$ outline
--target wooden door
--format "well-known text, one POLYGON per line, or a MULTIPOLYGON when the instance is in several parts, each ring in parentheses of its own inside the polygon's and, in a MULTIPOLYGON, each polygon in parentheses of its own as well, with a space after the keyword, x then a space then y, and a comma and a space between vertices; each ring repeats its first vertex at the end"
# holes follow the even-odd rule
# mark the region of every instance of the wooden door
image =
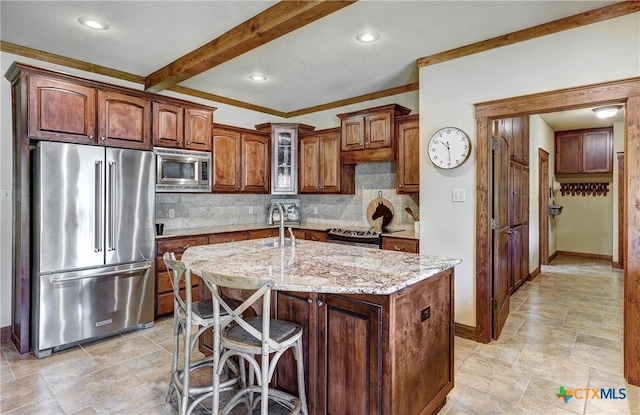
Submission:
POLYGON ((252 193, 269 193, 270 185, 270 154, 269 150, 270 146, 270 137, 257 134, 243 133, 241 143, 241 165, 242 169, 241 180, 241 191, 252 193))
POLYGON ((622 152, 617 153, 618 169, 618 221, 617 225, 618 235, 617 239, 618 241, 618 262, 614 264, 614 268, 624 269, 625 265, 624 243, 625 239, 624 219, 625 215, 624 208, 625 194, 624 153, 622 152))
POLYGON ((368 115, 365 118, 365 140, 364 147, 369 149, 389 147, 391 146, 392 131, 391 130, 391 111, 385 111, 368 115))
POLYGON ((187 108, 185 111, 185 127, 184 132, 185 148, 192 150, 203 151, 210 151, 212 147, 213 112, 209 110, 187 108))
POLYGON ((29 97, 28 102, 29 113, 28 128, 28 134, 30 138, 87 143, 96 143, 96 90, 93 88, 39 76, 30 76, 28 86, 29 97))
POLYGON ((420 180, 419 157, 419 146, 420 142, 419 129, 419 119, 415 116, 408 120, 398 123, 397 140, 397 189, 398 193, 418 193, 420 180))
POLYGON ((137 97, 111 91, 98 90, 98 144, 120 147, 143 149, 151 149, 151 101, 145 98, 137 97))
POLYGON ((341 129, 342 151, 360 150, 364 147, 365 125, 363 116, 352 116, 341 120, 341 129))
POLYGON ((182 107, 163 103, 153 102, 152 106, 153 118, 153 146, 176 148, 182 148, 184 141, 184 111, 182 107))
POLYGON ((522 165, 511 160, 509 170, 509 176, 510 180, 509 189, 509 219, 511 226, 512 226, 522 223, 522 214, 523 208, 522 204, 523 200, 522 196, 523 192, 523 176, 522 165))
POLYGON ((228 193, 239 192, 241 183, 240 176, 241 172, 240 167, 241 160, 240 156, 241 150, 241 133, 236 131, 216 128, 213 135, 212 142, 212 191, 228 193))
POLYGON ((500 133, 500 123, 496 121, 494 125, 494 138, 497 142, 497 146, 492 155, 493 171, 493 211, 492 215, 495 222, 493 233, 493 252, 492 307, 493 311, 492 326, 492 338, 498 339, 509 313, 509 290, 510 286, 509 269, 509 253, 510 233, 508 193, 509 185, 508 181, 510 161, 510 151, 507 137, 500 133))
POLYGON ((521 224, 510 229, 509 260, 510 258, 509 273, 510 277, 509 282, 509 292, 512 293, 520 286, 523 276, 522 270, 523 266, 522 262, 523 258, 522 254, 523 250, 523 230, 521 224))
POLYGON ((341 189, 340 183, 340 136, 338 132, 330 132, 319 135, 319 191, 322 193, 339 193, 341 189))
POLYGON ((549 264, 549 201, 550 195, 549 170, 549 153, 540 148, 538 152, 539 180, 539 202, 538 206, 539 216, 539 265, 545 265, 549 264))
POLYGON ((319 158, 319 137, 316 135, 302 138, 300 142, 299 175, 299 184, 301 193, 317 193, 319 189, 319 185, 318 182, 320 173, 319 158))
POLYGON ((382 306, 335 295, 319 295, 318 300, 318 379, 320 379, 318 390, 318 414, 345 414, 345 408, 349 408, 351 414, 377 414, 381 412, 382 358, 381 352, 382 344, 382 306))

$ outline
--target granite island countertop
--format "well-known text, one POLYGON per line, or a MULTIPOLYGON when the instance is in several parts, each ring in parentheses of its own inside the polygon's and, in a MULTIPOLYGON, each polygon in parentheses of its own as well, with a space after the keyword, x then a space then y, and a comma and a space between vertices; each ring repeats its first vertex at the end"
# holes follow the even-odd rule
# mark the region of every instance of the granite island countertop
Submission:
POLYGON ((195 274, 201 276, 203 270, 222 275, 245 277, 258 277, 271 276, 275 281, 274 289, 286 291, 353 294, 365 294, 388 295, 435 275, 460 263, 459 259, 440 257, 310 241, 297 241, 296 246, 282 248, 265 245, 265 240, 249 240, 222 244, 206 245, 190 247, 183 253, 182 260, 187 263, 195 274))

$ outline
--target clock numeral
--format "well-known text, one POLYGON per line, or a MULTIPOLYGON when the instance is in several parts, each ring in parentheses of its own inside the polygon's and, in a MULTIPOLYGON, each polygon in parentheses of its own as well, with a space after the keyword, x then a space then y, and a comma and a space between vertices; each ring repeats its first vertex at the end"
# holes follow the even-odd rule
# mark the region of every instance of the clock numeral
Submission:
POLYGON ((448 164, 447 162, 447 166, 450 167, 451 165, 450 161, 448 164))
POLYGON ((430 150, 431 152, 435 152, 436 150, 436 149, 432 147, 430 150))
POLYGON ((437 160, 438 158, 437 154, 436 156, 435 154, 433 157, 434 160, 437 160))

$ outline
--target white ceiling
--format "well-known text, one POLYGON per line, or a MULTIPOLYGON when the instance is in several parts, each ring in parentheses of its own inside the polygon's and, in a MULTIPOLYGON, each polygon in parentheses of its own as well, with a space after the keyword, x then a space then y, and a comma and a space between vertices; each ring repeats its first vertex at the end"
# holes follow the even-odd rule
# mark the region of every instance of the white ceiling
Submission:
MULTIPOLYGON (((294 111, 404 85, 418 80, 417 59, 426 56, 605 6, 616 1, 372 1, 362 0, 183 82, 179 85, 283 112, 294 111), (357 33, 369 29, 379 32, 382 38, 374 44, 361 44, 354 39, 357 33), (247 77, 256 71, 270 78, 261 84, 250 81, 247 77)), ((2 1, 0 5, 0 36, 3 41, 139 75, 146 76, 217 37, 255 15, 274 5, 275 1, 2 1), (108 31, 95 31, 81 26, 77 20, 82 16, 98 18, 111 25, 108 31)))

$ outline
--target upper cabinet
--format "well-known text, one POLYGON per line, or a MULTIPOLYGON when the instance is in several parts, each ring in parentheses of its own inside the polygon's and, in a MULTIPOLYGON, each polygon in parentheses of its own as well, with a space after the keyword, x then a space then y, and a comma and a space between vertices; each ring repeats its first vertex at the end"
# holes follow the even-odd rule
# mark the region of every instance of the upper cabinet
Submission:
POLYGON ((212 142, 212 188, 213 192, 232 193, 238 192, 255 193, 269 193, 270 183, 270 139, 266 134, 229 126, 215 125, 212 142))
POLYGON ((148 98, 139 97, 113 91, 98 90, 98 128, 99 144, 121 147, 151 149, 151 102, 148 98))
POLYGON ((355 193, 355 165, 341 165, 340 161, 341 145, 340 128, 335 128, 309 133, 301 137, 300 144, 299 181, 300 193, 355 193))
POLYGON ((180 105, 169 103, 157 102, 153 102, 153 145, 161 147, 182 148, 192 150, 207 151, 211 151, 211 141, 213 126, 213 112, 210 110, 191 108, 186 108, 180 105))
POLYGON ((346 164, 362 162, 394 160, 395 117, 409 114, 411 110, 396 104, 384 106, 338 115, 341 120, 341 135, 342 139, 341 148, 341 162, 346 164))
POLYGON ((612 173, 613 148, 612 139, 612 128, 593 129, 557 132, 555 135, 555 174, 561 174, 590 173, 612 173))
POLYGON ((31 75, 28 80, 28 137, 35 139, 56 140, 83 143, 95 143, 96 137, 96 89, 91 87, 69 82, 36 75, 31 75))
POLYGON ((420 138, 419 133, 419 117, 416 113, 415 115, 399 117, 396 120, 397 159, 396 190, 398 194, 411 193, 418 193, 420 180, 419 157, 420 138))

